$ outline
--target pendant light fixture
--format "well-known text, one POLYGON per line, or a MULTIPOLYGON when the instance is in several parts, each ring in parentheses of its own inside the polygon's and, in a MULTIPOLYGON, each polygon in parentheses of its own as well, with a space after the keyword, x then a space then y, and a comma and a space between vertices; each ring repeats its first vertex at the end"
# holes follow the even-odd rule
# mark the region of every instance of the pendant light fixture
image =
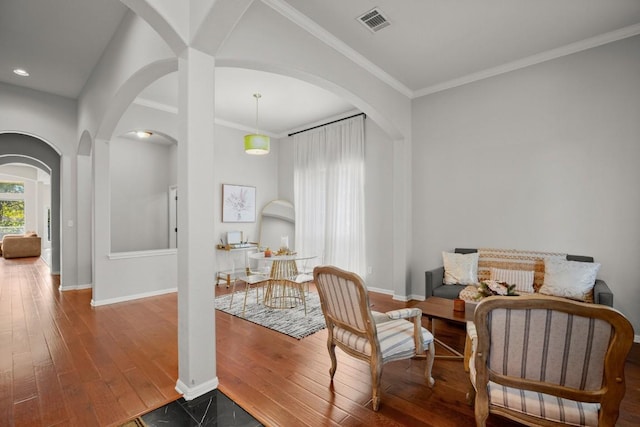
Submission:
POLYGON ((256 132, 252 134, 245 135, 244 140, 244 144, 245 152, 249 154, 257 155, 261 155, 268 154, 270 149, 270 140, 269 136, 265 135, 259 133, 258 128, 258 101, 260 97, 261 99, 261 94, 255 93, 253 95, 256 100, 256 132))

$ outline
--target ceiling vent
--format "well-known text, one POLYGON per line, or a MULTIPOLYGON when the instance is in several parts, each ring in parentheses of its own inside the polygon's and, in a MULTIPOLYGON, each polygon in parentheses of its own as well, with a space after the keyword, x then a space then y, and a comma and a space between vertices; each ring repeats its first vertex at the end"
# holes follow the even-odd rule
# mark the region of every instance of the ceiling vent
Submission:
POLYGON ((390 23, 379 8, 374 8, 357 18, 359 22, 360 22, 365 26, 372 32, 376 32, 390 25, 390 23))

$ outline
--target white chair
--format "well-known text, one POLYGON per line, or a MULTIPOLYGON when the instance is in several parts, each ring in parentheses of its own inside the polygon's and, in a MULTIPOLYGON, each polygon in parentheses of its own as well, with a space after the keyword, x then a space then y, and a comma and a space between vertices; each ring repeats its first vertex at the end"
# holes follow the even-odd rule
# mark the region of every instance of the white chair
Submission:
POLYGON ((237 277, 234 279, 231 293, 230 305, 229 306, 231 309, 235 293, 236 285, 239 280, 245 283, 245 291, 242 310, 242 316, 245 316, 247 298, 251 288, 254 287, 256 291, 256 299, 257 303, 260 303, 260 298, 259 291, 263 284, 265 284, 270 278, 269 273, 252 270, 247 254, 246 256, 245 265, 245 274, 237 277))
POLYGON ((321 305, 327 326, 328 334, 327 346, 331 360, 330 376, 332 381, 336 371, 337 365, 335 350, 336 345, 349 355, 367 362, 370 368, 372 387, 372 404, 374 412, 378 410, 380 401, 380 381, 384 364, 392 361, 407 359, 423 355, 427 347, 425 375, 431 388, 434 383, 431 373, 435 353, 433 336, 429 331, 421 326, 422 311, 417 308, 408 308, 381 313, 371 312, 367 290, 362 280, 357 274, 348 272, 332 266, 322 266, 314 268, 314 280, 320 297, 321 305))

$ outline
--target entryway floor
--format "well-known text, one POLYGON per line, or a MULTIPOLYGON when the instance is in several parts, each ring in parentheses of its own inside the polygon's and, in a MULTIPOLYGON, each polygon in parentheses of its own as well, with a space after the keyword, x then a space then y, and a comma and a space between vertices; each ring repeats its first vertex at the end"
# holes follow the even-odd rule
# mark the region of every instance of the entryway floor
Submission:
POLYGON ((146 414, 141 417, 144 422, 148 427, 185 426, 231 426, 254 427, 263 426, 259 422, 224 394, 217 389, 190 401, 181 398, 146 414))

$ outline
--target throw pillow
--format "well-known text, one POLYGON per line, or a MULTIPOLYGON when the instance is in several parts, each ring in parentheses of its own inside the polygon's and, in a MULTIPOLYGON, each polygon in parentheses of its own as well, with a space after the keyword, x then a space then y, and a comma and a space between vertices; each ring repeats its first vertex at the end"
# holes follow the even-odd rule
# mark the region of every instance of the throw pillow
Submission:
POLYGON ((544 282, 538 293, 557 296, 583 301, 588 301, 595 283, 596 277, 600 267, 599 263, 559 260, 545 260, 545 269, 544 282))
POLYGON ((534 289, 533 285, 534 281, 534 271, 530 270, 516 270, 502 269, 491 267, 490 274, 490 279, 499 282, 504 282, 510 285, 515 285, 516 292, 517 291, 529 293, 533 293, 534 289))
POLYGON ((461 254, 455 253, 442 252, 444 266, 445 272, 443 280, 443 284, 463 284, 467 285, 477 283, 478 257, 478 253, 461 254))

